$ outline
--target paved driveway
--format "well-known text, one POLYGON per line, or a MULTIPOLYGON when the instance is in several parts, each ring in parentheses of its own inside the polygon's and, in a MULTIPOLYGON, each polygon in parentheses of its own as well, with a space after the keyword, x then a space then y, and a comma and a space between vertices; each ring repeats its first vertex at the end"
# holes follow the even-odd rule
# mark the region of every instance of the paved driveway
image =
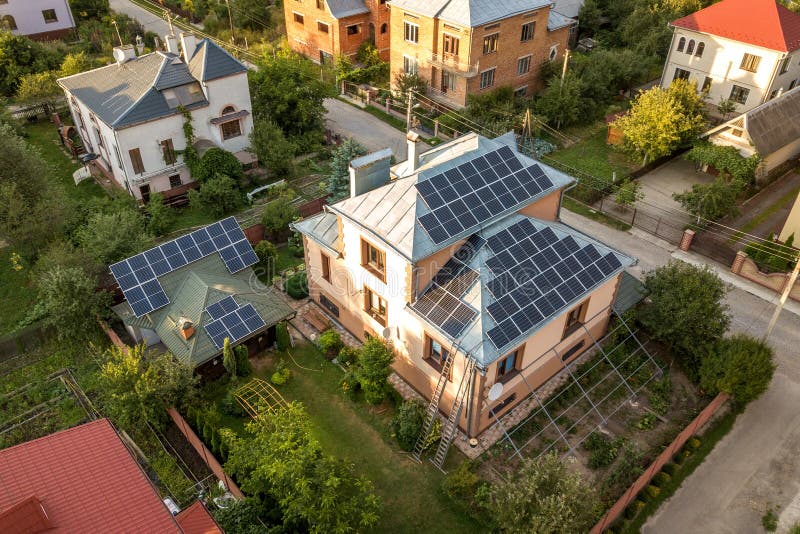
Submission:
MULTIPOLYGON (((398 162, 403 161, 407 158, 407 141, 404 133, 368 113, 342 101, 335 99, 325 99, 325 106, 327 110, 326 122, 330 129, 346 138, 353 138, 366 147, 371 153, 386 148, 391 148, 398 162)), ((430 148, 427 144, 420 142, 419 152, 424 152, 430 148)))
MULTIPOLYGON (((162 41, 165 35, 169 33, 169 26, 163 19, 127 0, 109 0, 110 8, 115 12, 125 14, 139 21, 144 27, 146 31, 150 31, 156 33, 162 41)), ((180 30, 176 30, 176 35, 178 34, 180 30)))

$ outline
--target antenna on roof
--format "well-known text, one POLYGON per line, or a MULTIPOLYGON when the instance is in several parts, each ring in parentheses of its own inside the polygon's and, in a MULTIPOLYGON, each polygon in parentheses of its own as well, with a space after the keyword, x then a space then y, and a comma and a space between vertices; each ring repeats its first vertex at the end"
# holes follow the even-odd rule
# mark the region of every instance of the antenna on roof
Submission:
POLYGON ((113 18, 111 21, 112 24, 115 28, 116 32, 119 42, 120 46, 124 46, 119 30, 117 21, 113 18))

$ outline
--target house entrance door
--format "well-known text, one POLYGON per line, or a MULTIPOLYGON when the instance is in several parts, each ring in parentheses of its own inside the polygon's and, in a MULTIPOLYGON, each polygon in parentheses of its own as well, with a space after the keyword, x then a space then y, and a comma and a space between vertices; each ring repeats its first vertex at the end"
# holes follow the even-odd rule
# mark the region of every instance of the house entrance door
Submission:
POLYGON ((150 188, 149 184, 145 184, 139 187, 139 188, 142 200, 145 204, 149 202, 150 192, 150 188))

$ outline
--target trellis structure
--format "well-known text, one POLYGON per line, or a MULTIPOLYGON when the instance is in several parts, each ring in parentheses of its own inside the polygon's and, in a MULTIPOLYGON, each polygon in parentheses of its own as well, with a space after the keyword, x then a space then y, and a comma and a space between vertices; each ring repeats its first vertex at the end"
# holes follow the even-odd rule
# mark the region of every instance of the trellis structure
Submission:
MULTIPOLYGON (((496 427, 501 429, 502 437, 498 444, 508 443, 512 457, 538 457, 552 450, 557 450, 565 456, 572 454, 590 434, 602 426, 627 403, 633 401, 650 382, 661 377, 664 372, 624 319, 618 316, 618 323, 602 339, 596 340, 584 324, 582 328, 594 345, 595 355, 584 364, 564 363, 568 381, 550 397, 544 398, 541 388, 534 388, 525 378, 527 368, 520 373, 531 394, 523 405, 499 418, 494 414, 496 427), (530 411, 518 422, 510 424, 509 419, 518 419, 520 411, 530 411)), ((550 350, 560 356, 554 348, 550 350)))
POLYGON ((259 378, 255 378, 235 390, 232 394, 235 399, 250 416, 254 418, 259 414, 260 410, 265 409, 273 412, 288 406, 287 402, 281 394, 268 382, 259 378))

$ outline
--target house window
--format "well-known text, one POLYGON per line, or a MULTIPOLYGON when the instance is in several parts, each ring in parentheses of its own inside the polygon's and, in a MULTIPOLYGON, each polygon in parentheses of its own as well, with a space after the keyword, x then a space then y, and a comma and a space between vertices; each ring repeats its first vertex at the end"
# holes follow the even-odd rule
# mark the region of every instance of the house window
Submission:
POLYGON ((740 67, 742 69, 751 72, 757 72, 761 57, 746 53, 745 53, 741 62, 740 67))
POLYGON ((121 155, 119 149, 117 145, 112 145, 113 147, 117 163, 118 168, 123 169, 123 165, 121 155))
POLYGON ((535 27, 535 20, 522 25, 521 32, 521 42, 525 42, 533 39, 535 27))
POLYGON ((699 42, 695 54, 696 57, 702 57, 703 53, 704 53, 705 43, 703 42, 699 42))
POLYGON ((419 31, 419 26, 415 24, 407 22, 404 22, 404 37, 406 42, 418 43, 419 37, 418 35, 419 31))
POLYGON ((683 52, 684 50, 685 45, 686 41, 685 37, 681 37, 678 42, 677 51, 679 52, 683 52))
POLYGON ((13 16, 9 15, 4 15, 0 20, 1 24, 0 25, 2 28, 10 31, 18 29, 17 25, 13 16))
POLYGON ((416 75, 418 72, 418 64, 415 58, 403 55, 403 69, 405 74, 412 75, 416 75))
POLYGON ((361 265, 367 270, 371 272, 384 282, 386 279, 386 275, 385 252, 379 249, 370 243, 362 239, 361 243, 362 249, 362 256, 361 265))
POLYGON ((797 80, 792 80, 789 85, 788 89, 790 90, 794 88, 796 85, 797 80))
POLYGON ((388 30, 388 25, 385 23, 384 22, 381 26, 380 31, 381 34, 386 34, 388 30))
POLYGON ((745 104, 749 95, 749 89, 736 85, 734 85, 731 91, 730 100, 740 104, 745 104))
POLYGON ((141 174, 145 171, 141 155, 139 148, 129 149, 129 157, 135 174, 141 174))
POLYGON ((58 21, 56 13, 54 9, 47 9, 42 11, 42 13, 45 23, 53 23, 58 21))
POLYGON ((777 97, 779 93, 780 89, 776 89, 772 91, 771 91, 767 100, 771 100, 777 97))
POLYGON ((496 417, 499 413, 513 403, 516 399, 516 393, 512 393, 512 394, 494 407, 488 412, 492 415, 496 417))
POLYGON ((329 298, 322 294, 320 294, 319 299, 320 304, 324 307, 336 317, 339 317, 340 313, 339 306, 332 302, 329 298))
POLYGON ((504 378, 509 378, 516 369, 519 350, 516 350, 499 361, 497 365, 497 376, 496 380, 500 381, 504 378))
POLYGON ((527 96, 528 86, 522 86, 524 87, 517 88, 514 92, 515 97, 519 98, 523 98, 527 96))
POLYGON ((441 75, 442 77, 442 81, 441 88, 443 92, 454 91, 456 90, 456 85, 457 79, 456 75, 450 72, 446 71, 442 71, 441 75))
POLYGON ((673 81, 678 80, 676 79, 688 80, 690 75, 690 72, 684 69, 678 68, 676 68, 674 74, 673 81))
POLYGON ((483 44, 483 54, 485 55, 497 52, 498 46, 499 37, 499 33, 494 33, 484 37, 483 44))
POLYGON ((694 51, 695 47, 695 41, 691 39, 688 43, 686 50, 686 54, 691 56, 694 51))
POLYGON ((588 301, 585 301, 567 313, 565 325, 562 337, 562 340, 580 328, 583 324, 587 307, 588 301))
POLYGON ((517 75, 524 75, 530 73, 531 59, 533 56, 529 55, 518 59, 517 70, 517 75))
POLYGON ((347 35, 355 35, 359 33, 360 33, 360 25, 355 24, 357 25, 351 25, 346 27, 346 31, 347 35))
POLYGON ((549 59, 551 62, 555 60, 557 56, 558 48, 557 44, 551 47, 549 54, 549 59))
POLYGON ((323 253, 319 253, 321 254, 321 258, 322 278, 327 281, 331 283, 330 257, 323 253))
POLYGON ((458 56, 459 52, 459 38, 445 33, 443 36, 443 51, 446 56, 458 56))
POLYGON ((387 325, 388 316, 386 301, 371 289, 365 286, 364 288, 365 302, 365 311, 376 321, 383 326, 387 325))
POLYGON ((480 89, 485 89, 494 86, 496 67, 488 70, 481 73, 480 80, 480 89))
POLYGON ((324 0, 316 0, 316 7, 321 10, 325 9, 325 4, 324 0))
POLYGON ((701 88, 701 92, 707 92, 710 90, 712 83, 712 78, 710 77, 705 77, 703 84, 701 88))
POLYGON ((576 344, 566 351, 561 355, 561 360, 566 361, 573 356, 585 346, 585 340, 582 340, 576 344))
POLYGON ((170 175, 169 177, 169 181, 170 187, 171 189, 179 187, 182 185, 182 182, 180 174, 176 174, 174 175, 170 175))
POLYGON ((168 165, 173 165, 176 161, 176 155, 175 153, 172 139, 168 139, 160 142, 163 160, 168 165))
POLYGON ((779 70, 779 74, 783 74, 787 72, 789 69, 790 59, 791 58, 787 57, 783 59, 782 59, 780 63, 779 70))
POLYGON ((426 339, 424 359, 429 365, 438 371, 441 372, 448 359, 450 358, 450 354, 447 348, 443 347, 440 342, 426 335, 426 339))
POLYGON ((329 24, 318 21, 318 30, 322 33, 329 33, 329 24))
POLYGON ((296 12, 293 12, 294 22, 303 25, 304 23, 304 15, 296 12))
POLYGON ((237 118, 237 120, 229 121, 221 124, 220 126, 222 134, 222 139, 226 140, 240 136, 241 136, 241 131, 240 122, 237 118))

